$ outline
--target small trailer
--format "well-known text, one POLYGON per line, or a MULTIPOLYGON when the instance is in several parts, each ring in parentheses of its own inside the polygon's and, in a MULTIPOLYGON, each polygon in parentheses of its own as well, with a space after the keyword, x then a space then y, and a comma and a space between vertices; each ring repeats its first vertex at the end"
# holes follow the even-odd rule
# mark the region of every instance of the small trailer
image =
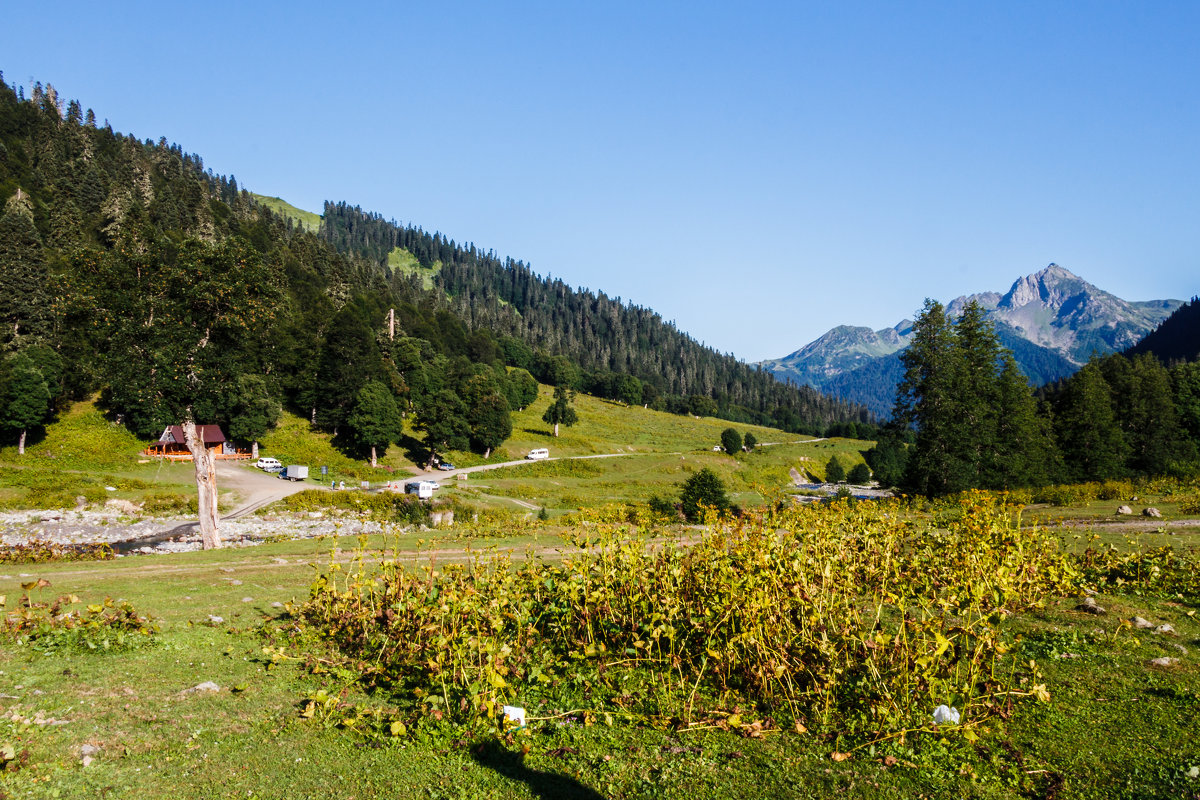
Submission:
POLYGON ((408 494, 416 494, 419 499, 427 499, 432 498, 434 491, 438 489, 440 485, 435 481, 421 480, 419 481, 411 481, 405 484, 405 492, 408 494))
POLYGON ((302 465, 289 465, 278 473, 281 479, 285 478, 291 481, 303 480, 308 478, 309 472, 309 467, 302 465))

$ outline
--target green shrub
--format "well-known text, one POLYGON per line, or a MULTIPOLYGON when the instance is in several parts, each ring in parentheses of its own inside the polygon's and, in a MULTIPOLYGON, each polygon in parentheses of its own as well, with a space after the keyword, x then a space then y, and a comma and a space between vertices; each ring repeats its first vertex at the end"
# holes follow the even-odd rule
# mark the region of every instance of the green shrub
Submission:
POLYGON ((692 522, 702 521, 704 509, 711 508, 718 512, 724 512, 731 508, 724 483, 711 469, 705 467, 694 474, 683 483, 680 496, 681 509, 685 517, 692 522))
POLYGON ((309 489, 291 495, 270 506, 270 510, 283 510, 301 512, 321 511, 331 509, 336 509, 366 514, 381 519, 418 524, 428 524, 430 507, 414 495, 391 492, 369 493, 359 491, 329 492, 322 490, 309 489))

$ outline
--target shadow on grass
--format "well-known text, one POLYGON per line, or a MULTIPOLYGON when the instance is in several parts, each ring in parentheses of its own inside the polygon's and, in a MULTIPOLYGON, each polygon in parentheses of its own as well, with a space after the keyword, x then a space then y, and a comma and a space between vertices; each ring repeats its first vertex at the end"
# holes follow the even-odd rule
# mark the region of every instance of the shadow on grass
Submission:
POLYGON ((523 428, 522 432, 533 435, 553 438, 553 431, 549 429, 523 428))
POLYGON ((498 774, 511 780, 525 783, 534 796, 548 800, 604 800, 602 795, 572 778, 554 773, 537 771, 525 766, 522 754, 508 750, 494 740, 482 744, 472 750, 472 758, 481 766, 492 770, 498 774))

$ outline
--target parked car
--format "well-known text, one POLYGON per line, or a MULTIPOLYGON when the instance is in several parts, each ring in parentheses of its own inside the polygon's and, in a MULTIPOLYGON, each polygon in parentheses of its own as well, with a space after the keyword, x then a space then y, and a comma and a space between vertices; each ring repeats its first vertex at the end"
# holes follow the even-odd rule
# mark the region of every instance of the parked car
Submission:
POLYGON ((437 467, 438 470, 444 471, 448 471, 456 469, 455 465, 449 462, 440 462, 437 467))
POLYGON ((536 448, 529 452, 526 457, 527 460, 540 460, 549 458, 549 450, 546 448, 536 448))
POLYGON ((262 457, 255 462, 256 467, 267 472, 279 472, 283 467, 282 463, 278 460, 274 458, 262 457))

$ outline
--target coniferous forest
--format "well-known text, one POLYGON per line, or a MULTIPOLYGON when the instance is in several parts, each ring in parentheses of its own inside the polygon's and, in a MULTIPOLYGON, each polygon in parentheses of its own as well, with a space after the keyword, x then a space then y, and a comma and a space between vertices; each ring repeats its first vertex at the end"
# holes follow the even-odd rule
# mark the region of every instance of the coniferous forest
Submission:
POLYGON ((768 375, 696 342, 651 311, 537 276, 527 265, 411 227, 403 228, 344 204, 327 204, 320 232, 313 234, 260 204, 230 176, 218 175, 178 145, 121 135, 75 100, 65 101, 52 86, 35 85, 30 96, 0 81, 0 428, 7 439, 22 442, 68 401, 98 395, 104 408, 140 436, 151 437, 184 418, 220 423, 236 439, 253 442, 275 423, 282 408, 292 409, 360 453, 386 446, 399 429, 398 415, 412 414, 431 457, 449 448, 489 451, 510 435, 509 411, 533 402, 537 380, 633 404, 814 432, 836 423, 869 422, 868 412, 804 388, 781 385, 768 375), (437 276, 430 288, 418 274, 388 266, 392 253, 401 252, 437 276))
POLYGON ((968 305, 957 319, 950 319, 939 302, 928 301, 915 323, 913 344, 900 355, 905 370, 897 390, 896 415, 868 459, 880 480, 926 496, 945 495, 971 488, 1009 489, 1063 482, 1076 483, 1145 476, 1194 474, 1200 463, 1200 361, 1184 359, 1195 345, 1196 300, 1179 308, 1159 329, 1129 351, 1094 358, 1074 375, 1033 390, 976 302, 968 305))

